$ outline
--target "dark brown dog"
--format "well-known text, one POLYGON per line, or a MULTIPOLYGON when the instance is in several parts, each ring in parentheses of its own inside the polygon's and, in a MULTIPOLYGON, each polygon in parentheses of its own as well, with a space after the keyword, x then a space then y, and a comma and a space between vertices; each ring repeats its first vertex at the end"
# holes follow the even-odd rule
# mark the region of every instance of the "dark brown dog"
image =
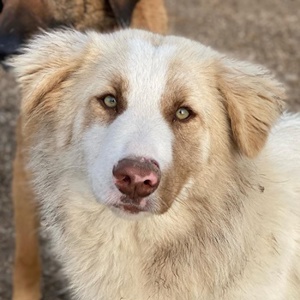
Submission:
MULTIPOLYGON (((164 33, 167 28, 167 17, 163 0, 87 0, 8 0, 4 3, 0 17, 0 55, 4 57, 10 54, 16 53, 19 46, 41 28, 51 28, 60 25, 72 26, 80 30, 91 28, 102 31, 110 31, 119 27, 124 27, 128 26, 150 30, 155 32, 164 33)), ((16 247, 13 285, 13 300, 37 300, 41 298, 40 285, 41 270, 39 253, 38 232, 39 217, 30 184, 30 175, 25 169, 23 157, 26 147, 26 140, 22 135, 22 120, 20 115, 17 130, 17 149, 13 173, 13 197, 15 217, 16 247)))

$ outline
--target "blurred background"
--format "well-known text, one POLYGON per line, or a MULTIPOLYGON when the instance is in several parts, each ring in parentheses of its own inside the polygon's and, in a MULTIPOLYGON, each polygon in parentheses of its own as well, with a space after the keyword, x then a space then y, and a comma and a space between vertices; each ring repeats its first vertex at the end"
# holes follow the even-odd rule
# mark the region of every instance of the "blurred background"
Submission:
MULTIPOLYGON (((300 0, 225 0, 166 0, 169 19, 169 34, 182 35, 194 39, 237 58, 251 61, 264 65, 273 71, 282 82, 286 85, 288 97, 288 109, 294 111, 300 111, 300 0)), ((11 201, 11 172, 15 146, 15 138, 14 134, 20 99, 13 75, 0 68, 0 300, 11 299, 11 283, 14 246, 14 230, 12 220, 13 215, 11 201)), ((43 245, 44 299, 49 300, 69 299, 63 281, 59 272, 59 267, 53 260, 48 250, 47 243, 43 237, 43 245)))

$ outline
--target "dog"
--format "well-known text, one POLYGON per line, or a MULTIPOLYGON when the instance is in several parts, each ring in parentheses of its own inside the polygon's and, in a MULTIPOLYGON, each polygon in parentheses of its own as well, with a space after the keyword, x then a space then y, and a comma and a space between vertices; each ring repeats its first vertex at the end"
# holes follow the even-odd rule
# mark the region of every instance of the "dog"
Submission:
POLYGON ((167 31, 167 18, 166 11, 163 0, 122 0, 92 0, 88 1, 84 0, 7 0, 0 3, 1 12, 0 17, 0 58, 4 58, 7 56, 18 52, 19 46, 40 30, 60 26, 71 26, 79 30, 94 29, 102 32, 110 31, 120 27, 126 27, 131 26, 137 28, 149 29, 154 32, 163 33, 167 31))
MULTIPOLYGON (((24 1, 6 0, 0 16, 0 56, 3 58, 13 53, 17 53, 21 44, 38 32, 39 28, 54 27, 58 25, 71 25, 75 28, 81 30, 92 28, 102 31, 111 31, 119 27, 128 26, 147 29, 155 32, 164 33, 167 28, 167 15, 163 0, 147 0, 135 1, 129 0, 123 1, 117 0, 67 1, 49 0, 41 2, 36 0, 24 1)), ((35 198, 31 185, 31 175, 24 165, 24 153, 27 147, 26 137, 21 133, 22 113, 17 124, 17 147, 13 170, 12 194, 13 198, 16 239, 13 286, 13 300, 37 300, 41 298, 40 286, 41 268, 40 264, 38 235, 39 219, 35 198)))
POLYGON ((251 300, 256 299, 273 300, 300 299, 300 180, 300 116, 284 113, 284 87, 263 67, 235 60, 197 42, 184 38, 128 29, 109 34, 100 34, 93 31, 82 33, 70 30, 50 32, 35 38, 12 63, 23 95, 22 112, 22 133, 28 144, 25 155, 34 188, 55 252, 59 258, 69 279, 72 292, 76 299, 95 300, 119 299, 136 300, 154 299, 159 300, 251 300))

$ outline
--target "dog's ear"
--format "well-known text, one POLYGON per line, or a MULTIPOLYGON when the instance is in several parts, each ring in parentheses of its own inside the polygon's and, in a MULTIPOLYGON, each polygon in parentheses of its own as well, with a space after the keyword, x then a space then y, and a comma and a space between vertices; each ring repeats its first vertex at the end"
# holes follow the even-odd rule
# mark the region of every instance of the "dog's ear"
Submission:
POLYGON ((45 112, 45 108, 49 112, 54 109, 60 97, 52 97, 51 102, 47 100, 52 93, 59 90, 60 88, 80 65, 83 56, 82 53, 87 46, 88 35, 82 33, 69 30, 61 31, 45 33, 36 37, 23 48, 20 55, 15 56, 8 61, 8 65, 12 66, 21 90, 22 98, 22 111, 26 114, 30 115, 34 111, 45 112))
POLYGON ((224 102, 230 121, 233 138, 238 147, 239 151, 243 154, 249 157, 255 157, 265 145, 270 129, 279 116, 283 109, 283 101, 285 94, 282 85, 276 81, 270 73, 262 67, 249 64, 249 63, 240 62, 223 59, 220 67, 217 73, 218 88, 224 100, 224 102))
POLYGON ((112 10, 117 22, 119 26, 124 28, 130 26, 134 28, 149 30, 153 32, 161 33, 165 33, 167 31, 167 27, 168 21, 166 9, 164 4, 164 0, 108 0, 109 4, 112 10))
POLYGON ((131 18, 135 7, 138 1, 140 0, 110 0, 108 1, 119 25, 124 28, 129 26, 131 22, 131 18))

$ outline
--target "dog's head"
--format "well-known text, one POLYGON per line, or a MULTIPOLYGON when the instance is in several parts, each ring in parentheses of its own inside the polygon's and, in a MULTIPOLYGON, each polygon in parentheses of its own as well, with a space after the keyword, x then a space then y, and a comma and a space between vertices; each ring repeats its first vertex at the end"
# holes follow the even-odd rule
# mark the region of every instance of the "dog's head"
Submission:
POLYGON ((17 53, 21 44, 41 29, 53 28, 59 26, 71 26, 79 30, 83 30, 92 29, 107 32, 120 27, 122 28, 130 26, 137 28, 142 28, 161 33, 166 31, 167 23, 166 13, 163 0, 92 0, 90 1, 82 0, 7 0, 0 2, 0 59, 4 58, 8 55, 17 53))
POLYGON ((49 33, 32 40, 24 54, 13 61, 23 94, 23 108, 24 134, 29 140, 33 171, 37 180, 37 188, 48 188, 44 195, 57 190, 57 185, 64 186, 68 190, 76 189, 79 193, 92 193, 92 198, 116 211, 126 215, 160 214, 166 212, 174 203, 181 204, 206 196, 232 180, 229 174, 234 174, 240 157, 254 158, 261 151, 267 139, 270 128, 281 112, 283 92, 279 84, 262 68, 245 63, 230 60, 209 48, 195 42, 179 37, 166 37, 136 30, 127 30, 105 35, 92 32, 84 34, 72 31, 49 33))

